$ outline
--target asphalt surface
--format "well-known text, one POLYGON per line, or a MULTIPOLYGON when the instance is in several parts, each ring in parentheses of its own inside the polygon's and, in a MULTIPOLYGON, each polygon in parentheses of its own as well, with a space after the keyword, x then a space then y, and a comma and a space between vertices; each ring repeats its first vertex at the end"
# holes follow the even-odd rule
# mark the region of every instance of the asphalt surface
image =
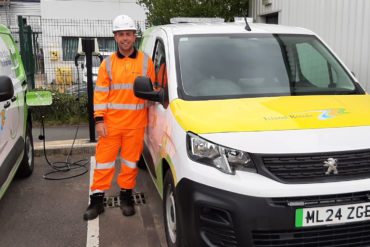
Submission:
MULTIPOLYGON (((88 245, 89 240, 87 222, 83 220, 82 216, 88 204, 90 172, 72 179, 52 181, 43 179, 43 175, 52 170, 46 161, 45 156, 35 157, 35 170, 31 177, 24 179, 15 178, 0 202, 0 247, 24 247, 47 247, 51 246, 58 247, 88 247, 92 246, 109 247, 117 246, 124 247, 165 247, 166 245, 163 223, 162 206, 162 201, 154 186, 149 174, 146 170, 140 169, 134 193, 142 194, 146 202, 135 205, 136 213, 133 217, 124 217, 118 207, 106 207, 104 213, 100 215, 98 225, 99 245, 88 245)), ((53 143, 60 145, 71 141, 69 136, 73 128, 47 127, 46 140, 46 147, 53 143), (54 140, 63 137, 65 140, 54 140)), ((74 162, 85 158, 90 169, 90 159, 94 153, 90 147, 86 152, 80 153, 74 151, 70 160, 74 162)), ((106 197, 114 197, 119 195, 119 188, 114 178, 111 189, 106 192, 106 197)), ((49 162, 65 161, 66 155, 54 154, 48 156, 49 162)), ((85 126, 80 133, 81 143, 87 143, 89 127, 85 126)), ((53 175, 55 177, 75 175, 83 170, 64 172, 53 175)), ((121 169, 118 160, 116 166, 116 174, 121 169)), ((33 134, 39 136, 39 131, 35 127, 33 134)), ((43 142, 35 140, 35 147, 43 142)))

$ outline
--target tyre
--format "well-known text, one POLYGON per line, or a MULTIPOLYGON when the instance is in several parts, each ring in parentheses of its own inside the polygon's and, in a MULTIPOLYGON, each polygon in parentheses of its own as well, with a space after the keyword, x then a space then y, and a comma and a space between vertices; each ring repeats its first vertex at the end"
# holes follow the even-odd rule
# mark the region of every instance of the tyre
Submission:
POLYGON ((20 177, 27 177, 31 175, 33 171, 34 167, 34 150, 32 134, 32 129, 31 124, 28 120, 27 122, 25 140, 25 145, 23 158, 17 172, 17 176, 20 177))
POLYGON ((181 236, 181 225, 176 209, 176 196, 174 183, 172 174, 170 168, 166 173, 164 181, 163 205, 164 219, 164 224, 167 243, 168 247, 183 247, 181 236))

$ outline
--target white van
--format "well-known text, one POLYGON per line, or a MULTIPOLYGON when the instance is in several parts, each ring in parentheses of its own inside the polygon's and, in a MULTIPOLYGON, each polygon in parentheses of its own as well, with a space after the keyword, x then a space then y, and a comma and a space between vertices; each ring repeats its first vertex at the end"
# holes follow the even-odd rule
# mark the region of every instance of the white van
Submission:
POLYGON ((26 77, 20 55, 9 30, 4 26, 0 24, 0 199, 18 170, 18 175, 25 177, 31 175, 34 165, 33 147, 31 126, 31 121, 27 105, 25 104, 27 87, 26 81, 26 77))
POLYGON ((26 80, 26 76, 20 54, 9 29, 0 24, 0 200, 16 174, 20 177, 27 177, 32 174, 34 167, 34 157, 31 116, 29 106, 44 105, 51 105, 51 93, 46 91, 28 92, 26 80))
MULTIPOLYGON (((99 69, 101 62, 100 58, 97 56, 93 55, 92 58, 92 77, 94 85, 95 87, 95 82, 96 82, 99 69)), ((87 84, 87 75, 86 60, 86 56, 84 60, 84 64, 82 67, 83 76, 82 79, 82 84, 86 86, 87 84)), ((101 55, 103 59, 105 58, 113 52, 100 52, 99 54, 101 55)))
POLYGON ((143 157, 158 190, 163 199, 164 220, 168 246, 218 246, 222 247, 247 246, 347 246, 370 246, 370 96, 364 92, 357 80, 334 53, 317 35, 306 29, 276 25, 250 24, 251 31, 247 31, 245 23, 186 23, 168 25, 151 28, 145 34, 140 48, 153 58, 157 75, 154 91, 149 78, 140 77, 134 82, 135 95, 156 102, 149 104, 149 121, 145 137, 143 157))
MULTIPOLYGON (((74 85, 65 92, 68 94, 72 94, 76 95, 81 94, 87 94, 87 71, 86 62, 86 58, 85 56, 83 62, 79 65, 81 69, 81 73, 79 73, 79 76, 77 82, 78 84, 74 85)), ((100 57, 93 54, 92 59, 92 71, 93 89, 95 88, 95 84, 96 82, 99 69, 101 62, 100 57)), ((113 52, 101 52, 99 53, 103 59, 105 58, 113 52)))

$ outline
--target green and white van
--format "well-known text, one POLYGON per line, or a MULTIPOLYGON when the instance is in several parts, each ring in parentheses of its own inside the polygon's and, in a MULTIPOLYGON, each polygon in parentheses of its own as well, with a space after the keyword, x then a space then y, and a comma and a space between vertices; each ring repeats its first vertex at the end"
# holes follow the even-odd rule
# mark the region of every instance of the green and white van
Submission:
POLYGON ((326 44, 315 34, 307 29, 275 25, 250 24, 251 31, 247 31, 245 23, 179 23, 151 28, 145 34, 140 48, 153 58, 158 80, 152 84, 149 78, 139 77, 135 82, 134 88, 136 96, 153 101, 149 106, 149 121, 145 136, 143 157, 156 187, 163 199, 164 220, 168 246, 217 246, 221 247, 252 246, 370 246, 370 99, 351 72, 326 44))
POLYGON ((34 166, 33 141, 32 136, 32 127, 31 118, 28 105, 44 105, 51 104, 51 94, 42 92, 34 93, 27 93, 27 89, 26 76, 20 55, 18 49, 10 32, 5 26, 0 25, 0 197, 1 199, 15 174, 21 177, 27 177, 32 174, 34 166), (42 101, 32 100, 38 94, 42 101), (48 98, 47 102, 42 99, 48 98))

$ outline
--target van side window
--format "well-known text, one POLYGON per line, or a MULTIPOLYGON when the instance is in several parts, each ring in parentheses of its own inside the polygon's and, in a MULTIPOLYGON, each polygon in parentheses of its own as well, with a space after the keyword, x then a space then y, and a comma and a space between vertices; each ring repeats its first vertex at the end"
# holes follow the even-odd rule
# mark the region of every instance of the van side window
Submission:
POLYGON ((1 75, 6 75, 11 77, 15 77, 14 71, 12 69, 14 61, 12 57, 9 49, 7 46, 6 41, 7 35, 0 35, 0 69, 1 75))
POLYGON ((329 79, 328 75, 329 75, 327 66, 326 61, 321 54, 316 51, 310 44, 304 43, 296 44, 300 65, 302 74, 313 84, 317 86, 322 87, 329 84, 329 79))
POLYGON ((167 72, 166 59, 164 47, 162 41, 158 40, 157 39, 156 43, 154 55, 154 61, 156 77, 156 81, 155 81, 154 85, 156 89, 166 88, 167 84, 167 72))

